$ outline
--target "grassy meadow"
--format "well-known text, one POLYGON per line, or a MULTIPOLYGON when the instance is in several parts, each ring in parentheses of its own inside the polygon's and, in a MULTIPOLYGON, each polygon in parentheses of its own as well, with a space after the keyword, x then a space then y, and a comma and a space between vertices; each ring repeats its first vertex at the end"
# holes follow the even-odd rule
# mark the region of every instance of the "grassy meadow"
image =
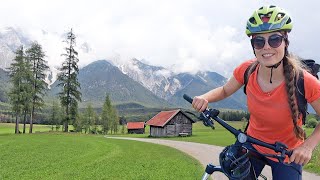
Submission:
POLYGON ((137 179, 197 179, 202 176, 203 169, 198 161, 179 151, 169 147, 153 144, 133 141, 108 139, 101 136, 92 135, 57 133, 37 133, 39 134, 11 135, 0 135, 0 157, 1 161, 0 166, 0 179, 99 179, 126 179, 130 180, 137 179))
MULTIPOLYGON (((7 134, 14 134, 15 130, 15 124, 13 123, 0 123, 0 135, 7 134)), ((49 132, 51 129, 51 125, 42 125, 34 124, 33 128, 33 132, 49 132)), ((19 129, 21 133, 23 130, 23 124, 19 124, 19 129)), ((26 133, 29 133, 29 124, 27 124, 26 127, 26 133)))
MULTIPOLYGON (((103 153, 99 150, 99 152, 95 152, 99 149, 105 149, 103 151, 114 153, 122 152, 127 153, 135 146, 135 151, 144 155, 143 161, 159 164, 162 157, 176 150, 170 149, 166 152, 157 152, 156 159, 151 155, 146 154, 148 150, 154 146, 158 149, 159 145, 136 142, 129 142, 122 140, 114 140, 102 138, 98 135, 71 134, 57 133, 40 133, 21 135, 13 135, 14 131, 14 124, 0 124, 0 152, 5 152, 6 146, 8 147, 7 153, 19 152, 17 161, 21 164, 23 162, 27 166, 31 162, 25 161, 19 161, 19 159, 27 159, 23 157, 36 157, 38 158, 30 158, 30 161, 43 161, 35 154, 43 154, 45 160, 41 166, 48 167, 40 169, 42 172, 52 170, 51 166, 59 166, 53 168, 58 175, 52 175, 53 179, 64 179, 69 176, 73 179, 76 173, 69 172, 78 170, 71 170, 82 163, 91 168, 91 163, 98 165, 103 164, 107 161, 112 161, 113 157, 103 157, 109 160, 98 160, 103 153), (59 164, 62 165, 67 162, 71 164, 67 173, 63 172, 59 174, 61 170, 59 164), (70 162, 77 159, 72 155, 80 153, 80 163, 70 162), (28 153, 28 149, 33 149, 34 156, 32 156, 28 153), (21 149, 10 149, 19 145, 21 149), (25 152, 21 156, 20 152, 25 152), (65 157, 65 154, 71 157, 65 157), (126 146, 123 144, 131 144, 126 146), (4 144, 11 144, 10 146, 4 144), (31 145, 36 148, 32 148, 31 145), (94 155, 96 153, 100 155, 94 155), (10 139, 15 139, 14 141, 10 139), (88 155, 88 153, 93 155, 88 155), (51 165, 53 163, 56 165, 51 165)), ((164 139, 183 141, 195 142, 214 145, 225 146, 234 143, 235 137, 228 132, 220 125, 215 122, 215 130, 204 126, 201 122, 193 124, 193 135, 188 137, 172 137, 164 139)), ((303 169, 320 175, 320 146, 314 151, 312 159, 303 169)), ((201 165, 182 153, 181 161, 191 161, 195 165, 191 168, 200 169, 199 172, 193 172, 194 176, 188 175, 191 179, 198 179, 202 171, 201 165)), ((137 161, 137 165, 141 163, 133 158, 141 156, 133 153, 131 158, 121 154, 124 159, 118 157, 124 165, 135 167, 134 163, 128 161, 137 161)), ((147 125, 145 134, 114 134, 111 136, 119 136, 148 138, 150 128, 147 125)), ((47 132, 51 130, 51 126, 45 125, 34 125, 34 132, 47 132)), ((139 176, 130 175, 128 179, 151 179, 146 177, 152 175, 147 172, 152 166, 146 163, 145 167, 147 167, 142 174, 149 174, 144 178, 139 176)), ((245 126, 245 122, 228 122, 237 129, 243 129, 245 126)), ((158 175, 162 180, 172 176, 165 169, 164 165, 161 170, 166 175, 158 175)), ((117 175, 118 171, 108 171, 108 173, 115 174, 114 178, 121 177, 121 179, 126 179, 127 175, 123 174, 117 175)), ((14 160, 9 158, 6 166, 16 166, 14 160)), ((6 169, 10 172, 25 168, 16 168, 10 169, 6 169)), ((313 129, 306 129, 308 136, 312 133, 313 129)), ((84 177, 77 176, 76 180, 90 176, 80 175, 84 177)), ((100 174, 98 179, 105 179, 99 177, 107 177, 100 173, 96 174, 100 174)), ((25 174, 25 170, 21 170, 21 174, 25 174)), ((187 166, 185 171, 191 171, 187 166)), ((181 166, 181 162, 174 165, 181 166)), ((42 179, 41 174, 36 177, 42 179)), ((0 169, 4 167, 1 162, 0 169)), ((2 161, 3 155, 0 155, 2 161)), ((173 157, 175 159, 180 157, 173 157)), ((108 168, 108 165, 104 165, 108 168)), ((91 175, 96 173, 90 173, 91 175)), ((178 175, 182 177, 184 175, 178 175)))

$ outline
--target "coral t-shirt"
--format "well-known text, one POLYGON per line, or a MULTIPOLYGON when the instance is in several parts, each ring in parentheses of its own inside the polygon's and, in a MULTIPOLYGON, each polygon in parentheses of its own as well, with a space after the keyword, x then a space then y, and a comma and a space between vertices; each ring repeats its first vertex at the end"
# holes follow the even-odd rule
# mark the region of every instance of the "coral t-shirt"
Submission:
MULTIPOLYGON (((276 142, 276 141, 281 142, 287 145, 289 149, 293 149, 301 144, 303 140, 298 139, 295 134, 293 129, 294 127, 288 102, 287 97, 285 81, 284 81, 276 88, 269 92, 263 92, 260 87, 257 81, 257 73, 260 65, 258 65, 254 72, 249 77, 246 89, 248 110, 250 113, 250 123, 246 133, 253 137, 272 144, 276 142)), ((320 97, 320 82, 316 78, 306 71, 304 71, 304 76, 305 98, 309 104, 320 97)), ((241 64, 234 70, 233 74, 235 78, 239 83, 244 84, 244 74, 249 65, 257 59, 252 59, 241 64)), ((260 153, 275 154, 274 150, 255 145, 254 146, 260 153)), ((302 115, 298 121, 298 125, 302 127, 302 115)))

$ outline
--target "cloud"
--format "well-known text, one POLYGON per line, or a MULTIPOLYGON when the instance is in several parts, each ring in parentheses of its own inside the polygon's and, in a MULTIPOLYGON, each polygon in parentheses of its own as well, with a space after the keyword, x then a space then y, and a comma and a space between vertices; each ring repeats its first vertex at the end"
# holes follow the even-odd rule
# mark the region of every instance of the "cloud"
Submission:
POLYGON ((255 9, 265 4, 275 4, 285 8, 291 14, 294 21, 294 29, 290 35, 290 50, 301 56, 320 60, 320 55, 316 53, 318 46, 314 40, 317 36, 316 30, 320 28, 318 24, 314 23, 318 17, 316 8, 320 3, 315 0, 311 0, 307 3, 302 1, 281 2, 264 0, 260 1, 252 0, 241 1, 227 0, 222 1, 214 0, 205 0, 201 1, 191 0, 181 0, 173 1, 165 0, 159 1, 137 0, 93 0, 89 1, 83 0, 71 0, 67 1, 59 0, 35 1, 12 0, 3 2, 0 8, 0 17, 11 17, 1 19, 0 26, 18 26, 29 31, 43 46, 50 56, 50 64, 58 64, 61 60, 61 34, 66 33, 72 27, 78 38, 78 46, 85 42, 91 47, 91 54, 80 54, 80 61, 81 67, 97 59, 108 59, 122 61, 126 61, 133 58, 144 59, 148 64, 173 68, 177 72, 207 70, 215 71, 227 77, 231 75, 234 67, 241 62, 254 56, 247 37, 244 32, 246 21, 255 9), (49 35, 44 38, 41 30, 47 31, 49 35), (302 11, 300 7, 304 7, 302 11))

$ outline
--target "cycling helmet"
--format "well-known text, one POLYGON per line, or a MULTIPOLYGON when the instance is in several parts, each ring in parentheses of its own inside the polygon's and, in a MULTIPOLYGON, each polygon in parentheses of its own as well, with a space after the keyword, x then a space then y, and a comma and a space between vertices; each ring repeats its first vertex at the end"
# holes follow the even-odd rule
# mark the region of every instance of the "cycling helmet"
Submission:
POLYGON ((226 176, 231 179, 243 179, 245 178, 249 175, 251 166, 251 162, 249 160, 248 154, 249 152, 247 148, 239 146, 231 145, 232 146, 228 146, 225 148, 223 150, 220 154, 219 159, 220 165, 222 170, 226 176))
POLYGON ((253 34, 261 33, 265 33, 277 31, 285 31, 290 32, 292 29, 293 24, 292 23, 291 19, 287 12, 283 9, 279 7, 272 5, 268 6, 264 6, 255 11, 252 16, 251 16, 247 22, 246 30, 246 34, 250 37, 253 34))

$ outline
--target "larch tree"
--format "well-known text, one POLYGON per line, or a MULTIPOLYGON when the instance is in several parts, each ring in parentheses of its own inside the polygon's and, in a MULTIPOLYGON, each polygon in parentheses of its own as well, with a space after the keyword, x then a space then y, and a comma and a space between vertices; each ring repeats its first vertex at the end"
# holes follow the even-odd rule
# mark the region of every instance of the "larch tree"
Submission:
POLYGON ((110 95, 106 95, 104 104, 103 105, 102 109, 101 118, 102 132, 105 134, 107 134, 110 129, 112 117, 111 116, 111 102, 109 96, 110 95))
POLYGON ((32 84, 32 100, 30 118, 30 126, 29 133, 33 133, 33 122, 34 114, 36 110, 42 110, 43 106, 44 106, 44 102, 43 98, 48 88, 48 85, 45 80, 46 76, 46 73, 49 69, 47 62, 44 58, 45 58, 45 54, 43 50, 42 51, 42 46, 36 42, 32 42, 31 46, 26 52, 27 60, 28 60, 32 67, 32 77, 33 75, 32 84))
MULTIPOLYGON (((15 57, 12 64, 10 65, 9 70, 10 81, 12 82, 13 86, 9 91, 9 95, 10 103, 12 107, 12 111, 15 115, 15 133, 20 133, 19 128, 19 123, 21 116, 23 112, 28 112, 30 106, 32 94, 30 93, 32 90, 31 82, 32 80, 32 76, 31 67, 26 58, 23 46, 21 46, 16 50, 15 55, 15 57)), ((25 131, 25 125, 24 127, 24 133, 25 131)))
POLYGON ((75 49, 76 41, 76 37, 71 28, 71 30, 67 33, 67 37, 65 41, 68 46, 64 48, 66 52, 61 55, 65 57, 65 61, 62 63, 62 67, 58 70, 60 70, 60 72, 57 79, 59 83, 58 82, 58 86, 62 88, 61 92, 58 93, 62 107, 64 108, 65 113, 65 117, 63 121, 64 127, 64 131, 68 133, 68 126, 71 121, 73 122, 76 120, 78 111, 78 101, 82 101, 81 100, 80 84, 77 77, 79 72, 78 64, 79 60, 78 57, 78 53, 75 49))

